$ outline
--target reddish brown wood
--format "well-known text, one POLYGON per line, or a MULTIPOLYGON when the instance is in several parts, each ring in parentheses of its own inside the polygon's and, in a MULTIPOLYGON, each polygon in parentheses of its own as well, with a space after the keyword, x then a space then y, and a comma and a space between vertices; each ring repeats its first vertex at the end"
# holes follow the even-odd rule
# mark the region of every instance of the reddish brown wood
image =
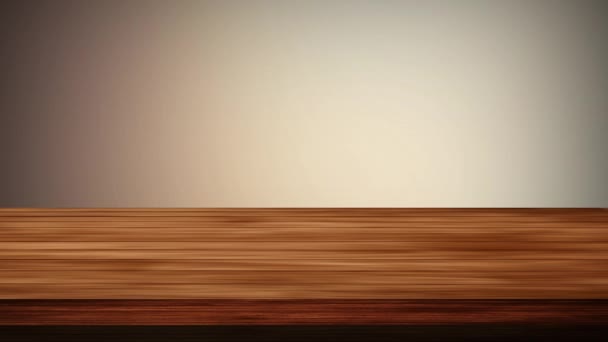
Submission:
POLYGON ((602 300, 2 300, 0 304, 0 325, 274 325, 278 324, 297 325, 441 325, 501 324, 583 324, 608 325, 608 300, 602 300))

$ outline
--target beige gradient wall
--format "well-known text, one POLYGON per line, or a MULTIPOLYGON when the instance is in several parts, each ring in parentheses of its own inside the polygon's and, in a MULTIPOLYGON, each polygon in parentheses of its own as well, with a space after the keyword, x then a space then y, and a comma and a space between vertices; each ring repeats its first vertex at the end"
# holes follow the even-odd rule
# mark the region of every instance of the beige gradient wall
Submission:
POLYGON ((101 1, 87 3, 60 1, 20 8, 13 27, 18 47, 13 118, 4 128, 9 140, 3 179, 2 206, 88 207, 608 207, 605 88, 602 14, 605 7, 594 1, 315 1, 227 1, 101 1))

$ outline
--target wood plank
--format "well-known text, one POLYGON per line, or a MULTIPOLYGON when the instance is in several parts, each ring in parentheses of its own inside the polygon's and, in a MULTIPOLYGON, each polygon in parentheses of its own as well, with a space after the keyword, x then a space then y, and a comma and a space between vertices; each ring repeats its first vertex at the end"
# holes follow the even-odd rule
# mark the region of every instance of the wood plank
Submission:
POLYGON ((74 209, 2 208, 0 212, 0 299, 54 299, 77 298, 95 299, 188 298, 313 299, 317 298, 370 299, 438 298, 451 299, 542 298, 555 299, 608 298, 608 209, 546 209, 350 208, 188 209, 74 209))
POLYGON ((562 299, 605 298, 606 285, 574 284, 563 284, 559 282, 536 284, 527 284, 523 286, 509 285, 442 284, 438 285, 420 284, 413 285, 389 283, 378 279, 375 284, 365 283, 353 284, 349 283, 312 285, 292 283, 286 284, 233 283, 217 284, 166 284, 155 281, 147 281, 143 283, 128 282, 120 284, 112 283, 102 283, 86 284, 70 281, 54 284, 36 283, 0 284, 0 291, 3 295, 2 299, 24 298, 61 299, 69 298, 80 299, 97 299, 101 298, 116 299, 184 299, 215 298, 228 299, 236 298, 255 299, 354 299, 358 298, 385 299, 486 299, 494 298, 505 299, 517 299, 558 298, 562 299))
POLYGON ((0 265, 0 271, 14 272, 21 271, 59 271, 68 269, 72 271, 110 271, 133 272, 158 271, 246 271, 250 270, 283 272, 300 271, 343 272, 376 272, 380 271, 421 272, 443 274, 463 274, 470 273, 480 275, 498 275, 506 273, 517 273, 558 274, 562 272, 572 273, 579 272, 601 272, 608 267, 608 260, 520 260, 516 259, 508 260, 493 259, 490 264, 485 260, 427 260, 381 259, 365 260, 343 259, 309 260, 280 259, 262 260, 192 260, 120 259, 93 260, 89 259, 70 260, 54 259, 38 259, 36 260, 11 260, 0 265))
POLYGON ((116 227, 114 223, 37 222, 33 224, 21 222, 2 226, 0 221, 0 242, 44 242, 51 241, 74 242, 194 242, 198 241, 213 242, 276 242, 307 241, 315 239, 326 242, 393 241, 425 242, 440 241, 471 242, 492 242, 496 241, 529 242, 608 242, 608 228, 566 227, 553 227, 549 230, 545 227, 491 226, 476 227, 472 226, 459 228, 451 226, 446 227, 402 225, 401 227, 298 227, 210 227, 203 224, 185 226, 177 224, 158 226, 153 223, 136 222, 116 227))
POLYGON ((594 300, 381 300, 331 300, 24 300, 0 301, 0 324, 7 325, 215 325, 286 325, 376 325, 476 325, 489 324, 564 325, 604 325, 608 323, 608 301, 594 300))

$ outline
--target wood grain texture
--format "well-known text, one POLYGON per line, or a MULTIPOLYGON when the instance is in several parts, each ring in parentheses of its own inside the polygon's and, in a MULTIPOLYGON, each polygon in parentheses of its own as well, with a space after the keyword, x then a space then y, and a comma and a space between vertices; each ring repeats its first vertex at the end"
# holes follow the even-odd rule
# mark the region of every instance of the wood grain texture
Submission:
POLYGON ((356 299, 567 299, 608 298, 608 209, 340 209, 0 209, 0 299, 356 299))
POLYGON ((417 325, 474 325, 501 324, 536 325, 608 325, 608 301, 604 300, 355 300, 349 300, 6 300, 0 301, 0 325, 417 325))

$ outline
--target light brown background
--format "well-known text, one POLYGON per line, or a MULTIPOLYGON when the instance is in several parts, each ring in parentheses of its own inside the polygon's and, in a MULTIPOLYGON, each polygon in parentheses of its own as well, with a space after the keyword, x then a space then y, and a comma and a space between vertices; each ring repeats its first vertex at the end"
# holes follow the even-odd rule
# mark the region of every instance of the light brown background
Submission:
POLYGON ((39 1, 34 4, 15 3, 4 11, 11 80, 11 98, 1 125, 3 155, 0 200, 1 206, 52 207, 602 207, 608 205, 606 137, 604 6, 598 1, 283 1, 39 1))

